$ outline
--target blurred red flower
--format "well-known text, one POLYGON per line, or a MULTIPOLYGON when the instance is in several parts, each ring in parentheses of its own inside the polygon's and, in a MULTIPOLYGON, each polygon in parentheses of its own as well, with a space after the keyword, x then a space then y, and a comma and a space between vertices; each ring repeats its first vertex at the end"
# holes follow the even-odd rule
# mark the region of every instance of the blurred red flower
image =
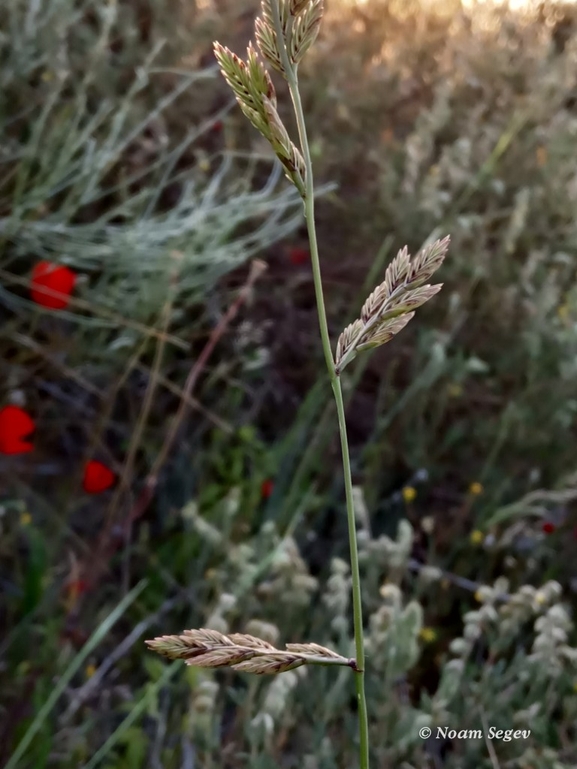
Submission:
POLYGON ((104 464, 96 460, 90 460, 86 465, 84 470, 83 485, 84 491, 91 494, 97 494, 107 490, 115 483, 115 474, 104 464))
POLYGON ((297 266, 308 263, 310 259, 310 253, 308 249, 297 247, 290 247, 288 251, 289 260, 291 264, 297 266))
POLYGON ((273 481, 269 479, 262 481, 261 490, 261 495, 263 499, 268 499, 272 495, 274 487, 273 481))
POLYGON ((32 451, 34 447, 30 441, 23 440, 35 430, 35 425, 33 420, 28 413, 19 407, 13 405, 9 405, 0 409, 0 453, 7 454, 18 454, 32 451))
POLYGON ((73 601, 74 601, 80 596, 90 591, 91 587, 90 583, 86 580, 82 579, 77 579, 68 582, 65 586, 65 588, 68 598, 73 601))
POLYGON ((46 261, 41 261, 32 269, 31 290, 31 297, 34 302, 44 307, 55 309, 63 309, 68 305, 70 295, 73 291, 77 275, 69 268, 46 261), (63 296, 57 296, 50 294, 43 289, 59 292, 63 296))
POLYGON ((542 524, 542 531, 546 534, 552 534, 556 529, 555 525, 551 522, 547 521, 542 524))

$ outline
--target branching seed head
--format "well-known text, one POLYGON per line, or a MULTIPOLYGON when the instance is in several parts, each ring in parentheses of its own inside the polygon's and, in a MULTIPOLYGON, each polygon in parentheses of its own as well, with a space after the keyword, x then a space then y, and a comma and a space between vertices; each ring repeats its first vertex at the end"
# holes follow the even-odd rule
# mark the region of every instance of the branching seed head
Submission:
POLYGON ((327 648, 314 643, 302 644, 287 644, 284 650, 276 649, 272 644, 253 636, 239 633, 227 635, 211 629, 186 630, 179 636, 162 636, 145 642, 154 651, 171 659, 183 659, 186 664, 201 667, 230 667, 237 671, 259 674, 276 674, 308 664, 348 666, 356 670, 355 661, 344 657, 327 648))
POLYGON ((358 352, 382 345, 404 328, 414 315, 414 310, 434 296, 441 289, 442 284, 429 285, 425 283, 441 265, 446 255, 450 240, 449 236, 424 247, 412 260, 406 247, 402 248, 386 270, 384 281, 368 297, 361 310, 361 317, 345 328, 338 340, 336 354, 336 369, 339 374, 358 352))
MULTIPOLYGON (((270 76, 251 44, 248 49, 246 62, 220 43, 214 42, 214 52, 222 73, 233 92, 244 114, 269 142, 284 167, 286 175, 304 198, 306 189, 306 174, 305 163, 300 151, 292 141, 278 114, 275 90, 270 76)), ((256 40, 261 56, 288 80, 287 68, 295 74, 297 65, 317 37, 323 13, 323 0, 279 0, 275 4, 269 0, 261 0, 261 15, 255 22, 256 40)))

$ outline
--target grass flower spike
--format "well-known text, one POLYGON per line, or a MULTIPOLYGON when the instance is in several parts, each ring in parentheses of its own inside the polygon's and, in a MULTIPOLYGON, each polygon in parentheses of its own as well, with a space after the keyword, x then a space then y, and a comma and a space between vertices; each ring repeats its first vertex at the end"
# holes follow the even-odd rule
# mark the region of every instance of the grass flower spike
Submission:
POLYGON ((246 63, 227 48, 215 42, 214 51, 222 73, 233 92, 244 114, 269 142, 285 169, 286 175, 295 185, 300 192, 304 191, 304 162, 301 154, 290 138, 276 110, 277 103, 275 89, 269 74, 260 60, 253 46, 249 44, 246 63))
POLYGON ((355 661, 341 656, 327 648, 314 643, 302 644, 287 644, 285 650, 279 650, 266 641, 247 634, 238 634, 225 635, 212 629, 185 630, 180 636, 163 636, 147 642, 149 647, 160 654, 171 659, 182 659, 189 665, 208 668, 221 667, 230 667, 241 672, 260 674, 278 674, 307 664, 326 665, 339 665, 355 668, 355 661))
POLYGON ((260 17, 255 20, 255 37, 261 58, 251 43, 245 61, 216 41, 214 45, 216 59, 244 114, 268 141, 303 200, 310 247, 310 256, 323 352, 336 406, 342 454, 351 568, 353 619, 356 659, 349 660, 317 644, 288 644, 283 651, 258 638, 242 634, 224 635, 213 630, 189 630, 178 636, 163 636, 147 643, 151 649, 165 656, 183 659, 187 664, 208 667, 228 666, 238 671, 257 673, 280 673, 305 664, 335 664, 350 667, 355 675, 359 729, 359 769, 369 768, 369 736, 365 686, 365 645, 359 557, 357 542, 355 509, 343 395, 340 376, 345 367, 360 352, 388 342, 414 317, 415 310, 435 295, 443 285, 427 283, 445 259, 449 243, 448 236, 425 247, 412 259, 404 247, 386 270, 384 280, 368 297, 361 310, 360 317, 344 329, 338 340, 334 358, 328 329, 315 224, 313 174, 311 157, 298 81, 298 65, 318 36, 323 14, 323 0, 262 0, 260 17), (277 98, 272 81, 263 61, 283 75, 289 89, 298 129, 298 145, 290 136, 277 110, 277 98))
POLYGON ((339 337, 336 353, 336 365, 338 375, 355 356, 357 352, 379 346, 387 342, 407 325, 414 315, 414 310, 434 296, 442 288, 442 284, 424 284, 441 265, 446 255, 450 240, 448 236, 424 248, 412 261, 406 247, 399 252, 387 269, 384 280, 369 296, 361 310, 361 317, 348 326, 339 337))

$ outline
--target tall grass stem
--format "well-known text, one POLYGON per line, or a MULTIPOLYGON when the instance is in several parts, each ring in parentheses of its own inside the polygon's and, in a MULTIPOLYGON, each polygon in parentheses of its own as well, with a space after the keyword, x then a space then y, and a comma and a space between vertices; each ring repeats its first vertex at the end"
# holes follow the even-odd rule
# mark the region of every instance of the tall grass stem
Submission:
MULTIPOLYGON (((369 769, 369 757, 368 717, 365 690, 365 662, 361 586, 351 471, 344 403, 340 379, 337 375, 333 358, 324 299, 319 255, 315 223, 313 169, 304 115, 298 84, 297 65, 292 64, 283 45, 279 45, 282 60, 294 108, 302 152, 306 170, 304 203, 317 308, 323 352, 336 403, 342 454, 351 566, 354 633, 357 665, 359 672, 355 673, 358 705, 359 729, 359 769, 369 769)), ((283 38, 278 0, 271 0, 277 40, 282 42, 283 38)))

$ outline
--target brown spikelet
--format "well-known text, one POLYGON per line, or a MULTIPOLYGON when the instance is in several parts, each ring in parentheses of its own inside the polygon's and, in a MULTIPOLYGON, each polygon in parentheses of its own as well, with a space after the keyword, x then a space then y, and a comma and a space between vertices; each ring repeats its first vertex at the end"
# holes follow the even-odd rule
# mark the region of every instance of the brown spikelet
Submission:
POLYGON ((306 664, 303 658, 291 654, 267 655, 265 654, 259 657, 255 657, 240 663, 233 668, 237 671, 261 675, 266 674, 276 674, 284 672, 306 664))
POLYGON ((408 313, 386 320, 371 336, 367 341, 361 342, 357 345, 357 350, 361 351, 379 346, 388 342, 407 325, 414 316, 415 312, 408 312, 408 313))
POLYGON ((345 328, 338 340, 336 354, 336 371, 338 375, 355 356, 357 352, 379 346, 389 341, 396 334, 403 329, 414 315, 414 310, 434 296, 441 289, 442 284, 429 285, 425 283, 441 265, 446 255, 450 240, 448 236, 424 247, 412 260, 406 247, 400 250, 386 270, 384 281, 374 289, 365 302, 361 310, 361 317, 345 328))
POLYGON ((233 644, 245 646, 258 649, 266 649, 275 650, 274 646, 265 640, 246 634, 235 633, 237 634, 231 634, 227 637, 233 644))
POLYGON ((296 16, 303 11, 306 7, 312 0, 290 0, 290 11, 291 15, 296 16))
POLYGON ((351 667, 356 670, 355 661, 345 658, 329 649, 314 643, 304 644, 288 644, 285 650, 278 650, 271 644, 257 637, 239 633, 228 635, 208 629, 187 630, 176 636, 162 636, 145 642, 150 649, 170 659, 183 659, 187 665, 210 668, 223 667, 230 667, 237 671, 261 674, 275 674, 307 664, 333 664, 351 667))
POLYGON ((288 651, 304 654, 307 654, 330 658, 338 658, 340 655, 333 651, 316 643, 295 643, 291 644, 285 644, 288 651))
POLYGON ((360 334, 363 328, 363 323, 361 319, 358 319, 346 327, 340 336, 337 343, 336 356, 337 361, 343 358, 350 348, 351 346, 360 334))

